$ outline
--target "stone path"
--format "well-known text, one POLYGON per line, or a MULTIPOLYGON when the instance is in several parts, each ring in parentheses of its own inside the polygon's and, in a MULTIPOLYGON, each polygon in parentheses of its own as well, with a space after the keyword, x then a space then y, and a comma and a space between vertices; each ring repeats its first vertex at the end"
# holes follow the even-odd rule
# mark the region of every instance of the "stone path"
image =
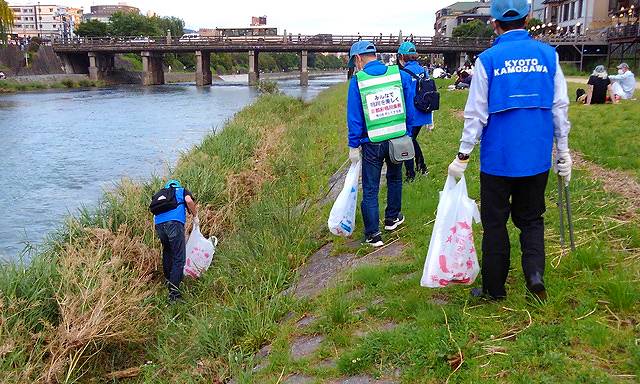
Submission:
POLYGON ((295 298, 312 298, 316 296, 330 285, 334 278, 347 269, 362 265, 371 264, 376 264, 388 258, 396 258, 400 257, 406 248, 405 244, 399 241, 395 241, 382 248, 374 251, 364 256, 360 257, 353 253, 349 253, 332 256, 333 244, 329 243, 324 246, 310 257, 304 266, 299 270, 299 281, 293 290, 295 298))

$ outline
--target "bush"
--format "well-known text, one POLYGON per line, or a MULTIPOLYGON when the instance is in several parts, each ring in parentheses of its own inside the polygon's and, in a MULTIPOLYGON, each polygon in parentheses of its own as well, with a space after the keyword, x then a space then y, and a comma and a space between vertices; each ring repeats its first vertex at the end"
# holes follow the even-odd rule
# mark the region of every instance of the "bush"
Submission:
POLYGON ((73 80, 69 79, 66 79, 61 82, 66 88, 73 88, 77 85, 76 84, 73 80))
POLYGON ((257 85, 257 89, 259 93, 264 94, 279 94, 281 93, 277 84, 275 81, 264 80, 260 80, 257 85))

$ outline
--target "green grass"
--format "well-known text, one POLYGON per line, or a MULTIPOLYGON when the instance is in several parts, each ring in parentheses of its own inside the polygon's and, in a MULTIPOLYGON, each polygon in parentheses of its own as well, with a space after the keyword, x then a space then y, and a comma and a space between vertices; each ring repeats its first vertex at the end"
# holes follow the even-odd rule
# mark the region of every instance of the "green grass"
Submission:
POLYGON ((69 88, 103 87, 106 84, 102 81, 96 81, 84 79, 77 82, 71 79, 67 79, 60 82, 30 82, 26 83, 9 80, 0 80, 0 94, 5 93, 9 93, 33 91, 50 89, 69 88))
MULTIPOLYGON (((527 302, 520 264, 517 232, 511 227, 512 265, 506 301, 495 304, 470 302, 466 286, 435 290, 418 287, 440 190, 459 139, 466 92, 443 92, 442 110, 436 114, 436 129, 419 137, 432 174, 404 187, 402 208, 408 223, 400 235, 407 248, 405 254, 386 264, 360 267, 341 276, 340 283, 314 300, 297 301, 280 293, 296 282, 296 271, 319 246, 334 241, 337 249, 346 249, 345 241, 329 235, 325 224, 330 207, 315 204, 326 193, 328 177, 346 160, 345 85, 324 92, 310 104, 278 95, 266 95, 234 117, 219 134, 209 137, 183 157, 172 173, 192 189, 202 209, 203 230, 222 238, 214 264, 201 279, 185 281, 185 303, 168 308, 158 272, 147 287, 152 296, 137 302, 136 308, 150 311, 136 331, 144 338, 126 341, 113 338, 93 340, 74 349, 81 367, 58 371, 59 381, 104 382, 104 373, 132 367, 142 367, 140 374, 128 382, 149 383, 208 383, 235 378, 238 383, 276 383, 293 373, 307 374, 320 383, 348 375, 369 374, 375 377, 398 376, 403 383, 479 382, 500 383, 589 383, 634 382, 617 375, 640 375, 638 259, 640 228, 637 221, 621 223, 615 216, 625 210, 623 199, 603 191, 601 183, 578 169, 572 187, 578 250, 570 255, 559 248, 553 179, 547 193, 547 282, 550 298, 546 305, 527 302), (295 336, 317 334, 326 337, 317 353, 295 362, 288 353, 295 336), (253 356, 264 344, 273 347, 263 370, 253 371, 257 361, 253 356), (293 324, 306 313, 316 320, 302 330, 293 324), (454 374, 452 369, 461 350, 464 362, 454 374), (336 365, 322 365, 328 359, 336 365)), ((80 251, 89 256, 96 250, 105 251, 107 265, 111 254, 134 255, 140 261, 122 265, 115 277, 134 276, 139 268, 159 261, 159 246, 146 207, 148 198, 162 181, 154 179, 140 186, 125 181, 95 212, 84 212, 56 235, 28 269, 8 265, 0 269, 0 381, 11 383, 36 381, 46 369, 60 334, 56 329, 62 320, 61 301, 78 297, 76 290, 61 282, 65 271, 57 267, 80 251), (98 229, 118 238, 91 245, 92 234, 98 229)), ((605 167, 624 169, 621 165, 600 160, 622 153, 624 146, 591 147, 575 125, 571 144, 605 167)), ((467 177, 470 196, 479 197, 477 154, 473 157, 467 177)), ((597 137, 619 129, 616 125, 592 124, 586 119, 583 130, 597 137)), ((135 286, 133 278, 119 299, 126 300, 135 286)), ((481 226, 476 226, 476 242, 480 250, 481 226)), ((363 227, 358 214, 357 237, 363 227)), ((585 112, 598 115, 595 108, 585 112)))
POLYGON ((136 71, 142 71, 143 69, 142 59, 140 55, 132 53, 122 54, 121 57, 122 59, 128 62, 133 66, 133 70, 136 71))

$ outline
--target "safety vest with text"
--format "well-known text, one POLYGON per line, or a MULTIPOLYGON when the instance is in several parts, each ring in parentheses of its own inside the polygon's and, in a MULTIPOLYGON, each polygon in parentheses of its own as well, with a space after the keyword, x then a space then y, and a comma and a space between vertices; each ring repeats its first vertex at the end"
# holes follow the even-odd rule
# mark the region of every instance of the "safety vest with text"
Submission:
POLYGON ((367 132, 371 142, 377 143, 403 136, 407 134, 406 119, 406 111, 404 103, 403 89, 400 72, 398 66, 388 66, 386 73, 379 75, 370 75, 363 71, 359 71, 356 75, 362 102, 367 132))

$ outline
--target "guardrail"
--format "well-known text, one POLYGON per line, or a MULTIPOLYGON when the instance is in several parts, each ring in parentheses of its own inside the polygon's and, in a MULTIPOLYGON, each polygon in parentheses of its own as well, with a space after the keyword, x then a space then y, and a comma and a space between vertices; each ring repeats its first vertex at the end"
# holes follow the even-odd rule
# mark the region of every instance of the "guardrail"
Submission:
POLYGON ((633 24, 629 25, 623 25, 614 27, 610 27, 607 32, 607 37, 610 39, 619 39, 636 38, 640 38, 640 28, 638 24, 633 24))

